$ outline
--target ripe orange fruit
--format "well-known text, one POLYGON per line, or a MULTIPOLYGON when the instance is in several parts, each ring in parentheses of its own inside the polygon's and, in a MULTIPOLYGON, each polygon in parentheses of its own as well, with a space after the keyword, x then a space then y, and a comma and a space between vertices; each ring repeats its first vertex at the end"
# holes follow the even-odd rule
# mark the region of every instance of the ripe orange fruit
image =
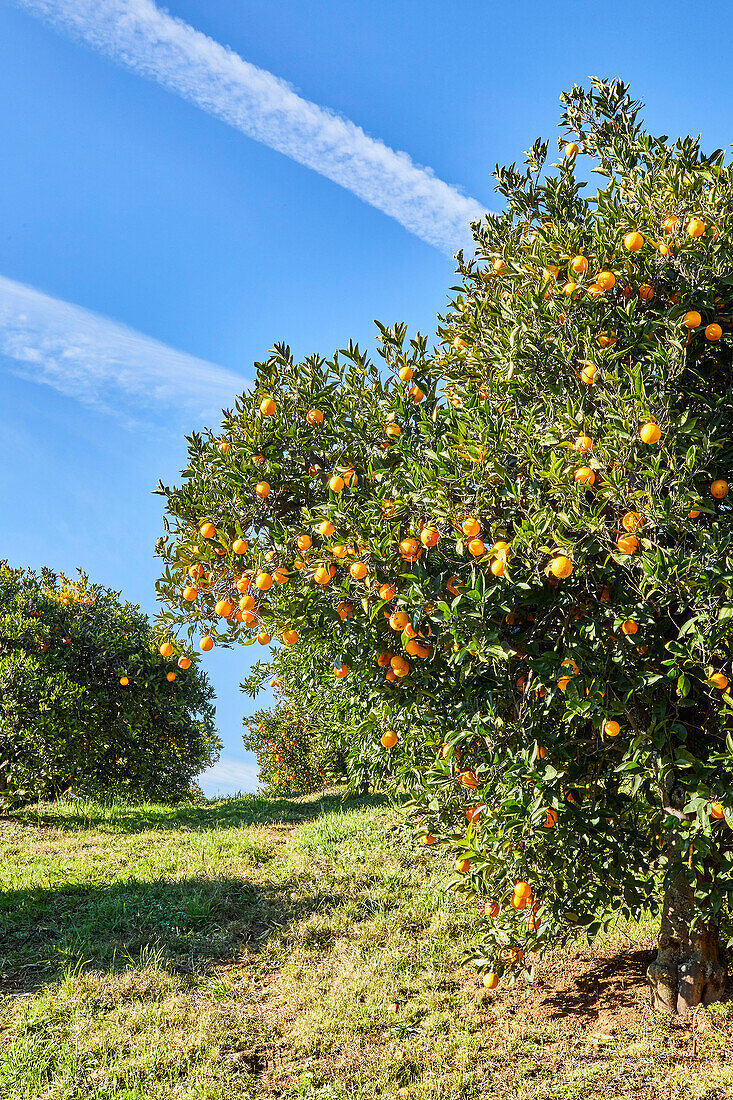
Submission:
POLYGON ((466 874, 470 871, 471 865, 471 860, 466 858, 460 859, 460 858, 455 861, 454 866, 457 873, 466 874))
POLYGON ((728 679, 723 673, 713 673, 710 677, 708 681, 710 685, 722 691, 726 689, 729 683, 728 679))
POLYGON ((353 608, 348 602, 341 602, 337 608, 337 612, 342 620, 343 621, 352 618, 354 613, 353 608))
POLYGON ((290 576, 286 569, 281 567, 276 569, 273 575, 274 581, 279 584, 283 584, 289 582, 290 576))
POLYGON ((483 975, 482 982, 485 988, 492 990, 498 986, 499 982, 499 977, 495 972, 489 971, 483 975))
POLYGON ((468 549, 470 554, 475 557, 479 557, 485 553, 486 547, 483 541, 479 538, 472 538, 468 544, 468 549))
POLYGON ((312 540, 310 536, 306 534, 302 534, 297 540, 298 549, 304 552, 311 548, 312 544, 312 540))
POLYGON ((661 430, 656 422, 646 422, 640 427, 639 432, 640 439, 646 444, 651 445, 657 443, 661 437, 661 430))
POLYGON ((426 846, 432 846, 437 842, 435 837, 430 834, 425 834, 422 839, 426 846))
POLYGON ((166 675, 166 679, 170 682, 171 682, 175 681, 176 677, 176 673, 173 671, 169 671, 166 675))
POLYGON ((366 576, 368 571, 367 566, 364 562, 356 561, 350 567, 350 575, 356 580, 361 580, 366 576))
POLYGON ((626 531, 631 533, 642 528, 644 522, 642 516, 637 512, 629 511, 622 517, 622 525, 626 531))
POLYGON ((129 684, 129 680, 127 676, 121 676, 119 682, 121 686, 126 686, 129 684))
MULTIPOLYGON (((485 808, 484 804, 476 804, 468 807, 466 810, 466 818, 469 823, 476 824, 479 820, 485 808)), ((456 751, 456 758, 460 758, 460 751, 456 751)))
POLYGON ((379 667, 389 667, 393 654, 390 652, 387 651, 380 653, 377 659, 377 663, 379 667))
POLYGON ((159 652, 162 657, 166 658, 170 657, 173 653, 173 646, 170 642, 166 641, 161 644, 159 648, 159 652))
POLYGON ((687 226, 687 235, 693 238, 700 237, 705 234, 706 228, 705 224, 700 218, 691 218, 687 226))
POLYGON ((206 636, 202 637, 199 644, 202 651, 207 652, 213 648, 214 644, 214 639, 210 636, 206 636))
POLYGON ((584 367, 580 374, 580 380, 589 385, 593 385, 595 383, 595 379, 597 372, 595 365, 591 365, 584 367))
POLYGON ((221 454, 225 454, 229 453, 230 449, 230 444, 225 441, 221 441, 218 445, 218 449, 221 454))
POLYGON ((721 479, 713 482, 710 489, 712 496, 716 499, 721 500, 725 498, 730 490, 727 481, 721 479))
POLYGON ((248 592, 251 586, 251 577, 247 576, 241 576, 236 583, 236 587, 240 594, 244 594, 248 592))
POLYGON ((325 537, 329 537, 333 534, 335 529, 333 523, 328 520, 323 520, 317 525, 317 529, 320 534, 325 537))
POLYGON ((720 325, 716 323, 711 323, 705 327, 705 336, 708 341, 714 342, 720 339, 722 335, 722 329, 720 325))
POLYGON ((477 788, 479 784, 479 781, 474 772, 470 771, 461 772, 458 778, 462 785, 468 789, 472 790, 477 788))
POLYGON ((283 642, 287 645, 294 645, 299 639, 299 634, 295 629, 291 628, 283 632, 283 642))
POLYGON ((639 251, 643 246, 644 242, 644 238, 638 231, 633 231, 626 234, 623 239, 623 244, 627 251, 634 252, 639 251))
POLYGON ((328 485, 331 491, 335 493, 339 493, 343 490, 345 483, 342 477, 336 474, 329 479, 328 485))
POLYGON ((248 549, 248 544, 246 540, 241 538, 238 538, 233 542, 232 547, 233 552, 238 555, 242 555, 246 553, 248 549))
POLYGON ((701 325, 702 319, 700 313, 694 310, 690 310, 683 316, 683 324, 690 330, 698 327, 701 325))
POLYGON ((584 434, 580 434, 576 439, 573 445, 573 448, 580 453, 587 453, 592 449, 593 443, 592 439, 588 436, 584 434))
POLYGON ((557 825, 558 819, 557 811, 549 807, 546 812, 546 818, 542 828, 551 828, 557 825))
POLYGON ((506 560, 502 557, 496 557, 491 561, 490 568, 493 575, 497 577, 501 577, 505 575, 506 569, 506 560))
POLYGON ((714 801, 710 803, 710 816, 715 819, 724 819, 725 815, 723 806, 720 802, 714 801))
POLYGON ((229 618, 233 612, 233 604, 227 599, 222 599, 217 602, 215 606, 215 611, 218 616, 225 618, 229 618))
POLYGON ((599 345, 603 348, 607 348, 613 346, 616 342, 616 337, 614 333, 610 332, 601 332, 598 338, 599 345))
POLYGON ((409 381, 412 379, 414 373, 412 368, 408 365, 402 366, 399 371, 399 376, 400 380, 404 382, 409 381))
POLYGON ((609 737, 614 738, 620 734, 620 726, 618 722, 614 720, 609 720, 605 722, 603 729, 605 734, 609 737))
POLYGON ((393 730, 388 730, 381 736, 381 743, 385 748, 390 749, 396 745, 398 738, 397 733, 393 730))
POLYGON ((315 426, 322 424, 324 420, 324 415, 322 411, 316 408, 314 408, 309 410, 306 416, 306 420, 310 425, 315 426))
POLYGON ((570 280, 564 285, 563 290, 564 295, 570 297, 575 293, 577 289, 577 285, 574 281, 570 280))
POLYGON ((638 541, 637 536, 629 534, 630 535, 620 536, 617 540, 617 545, 619 550, 622 554, 629 555, 633 554, 638 548, 638 541))
POLYGON ((433 527, 427 527, 422 532, 420 538, 422 544, 427 548, 431 548, 435 546, 439 540, 439 531, 433 527))
POLYGON ((214 538, 216 534, 216 530, 213 523, 208 522, 201 525, 200 529, 200 533, 202 537, 207 538, 214 538))
POLYGON ((639 296, 642 300, 647 301, 651 301, 654 296, 654 290, 652 286, 648 284, 643 284, 639 290, 639 296))
POLYGON ((611 290, 615 285, 616 281, 616 277, 612 272, 604 270, 600 272, 596 278, 596 283, 604 290, 611 290))
POLYGON ((639 628, 637 622, 632 619, 627 619, 622 624, 621 628, 624 634, 629 635, 633 635, 637 633, 639 628))
POLYGON ((255 577, 255 586, 261 591, 267 591, 271 588, 273 581, 272 576, 266 572, 259 572, 255 577))
POLYGON ((408 391, 408 395, 412 398, 415 403, 420 403, 423 399, 425 395, 418 385, 413 385, 408 391))
POLYGON ((178 667, 184 670, 188 669, 191 665, 191 660, 185 656, 181 656, 178 661, 178 667))
POLYGON ((331 571, 321 564, 315 571, 314 576, 314 580, 316 583, 324 586, 330 583, 332 576, 331 571))
POLYGON ((524 881, 520 881, 515 883, 513 892, 515 896, 529 899, 532 895, 532 889, 530 885, 524 881))
POLYGON ((498 257, 493 261, 492 268, 495 274, 502 274, 506 271, 507 267, 505 262, 502 258, 498 257))
POLYGON ((191 601, 195 600, 198 594, 198 589, 193 586, 186 586, 183 590, 183 598, 187 601, 191 602, 191 601))
POLYGON ((385 583, 379 587, 379 595, 382 600, 388 602, 395 598, 397 591, 395 586, 391 584, 385 583))
POLYGON ((410 562, 414 562, 421 556, 422 552, 420 544, 417 540, 410 538, 401 541, 399 545, 399 551, 404 560, 410 562))
POLYGON ((678 217, 674 215, 667 215, 662 222, 662 229, 666 232, 673 232, 675 229, 679 221, 678 217))
POLYGON ((260 413, 264 416, 272 416, 276 411, 276 405, 273 399, 268 396, 261 401, 259 408, 260 408, 260 413))
POLYGON ((487 917, 492 919, 499 915, 500 909, 499 904, 493 901, 489 901, 485 904, 484 913, 487 917))
POLYGON ((570 266, 575 274, 582 274, 586 272, 588 267, 588 261, 586 257, 582 255, 576 255, 571 261, 570 266))
POLYGON ((338 668, 333 668, 333 673, 334 677, 339 679, 344 678, 348 675, 349 670, 347 666, 343 664, 338 668))
POLYGON ((476 517, 467 517, 462 524, 462 530, 464 535, 468 537, 473 537, 478 535, 481 530, 481 523, 476 517))
POLYGON ((408 615, 404 612, 398 611, 392 613, 389 618, 389 624, 392 629, 396 631, 403 631, 407 625, 409 621, 408 615))
POLYGON ((388 423, 385 428, 385 433, 388 437, 393 438, 398 438, 401 433, 401 429, 398 423, 388 423))
POLYGON ((595 473, 592 468, 586 466, 577 468, 574 473, 574 480, 578 483, 587 484, 592 486, 596 481, 595 473))
POLYGON ((256 495, 261 499, 266 499, 269 495, 271 490, 270 485, 266 482, 261 482, 256 484, 255 491, 256 495))
POLYGON ((557 555, 550 563, 549 567, 552 574, 559 579, 564 579, 570 576, 573 571, 573 564, 570 558, 564 555, 557 555))

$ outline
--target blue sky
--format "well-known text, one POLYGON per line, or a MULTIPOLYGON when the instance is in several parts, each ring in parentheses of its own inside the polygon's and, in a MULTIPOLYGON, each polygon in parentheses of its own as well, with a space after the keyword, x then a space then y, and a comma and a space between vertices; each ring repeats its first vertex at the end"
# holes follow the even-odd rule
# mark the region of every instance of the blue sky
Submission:
MULTIPOLYGON (((227 0, 173 0, 165 11, 214 40, 209 44, 175 25, 206 66, 222 62, 215 43, 230 47, 243 61, 288 82, 303 99, 337 113, 389 148, 383 149, 332 117, 295 110, 279 85, 286 137, 259 115, 245 65, 231 72, 250 83, 244 98, 218 75, 216 104, 207 109, 173 89, 170 60, 146 47, 135 72, 109 57, 120 52, 103 19, 126 8, 143 21, 151 16, 151 0, 0 0, 0 139, 4 153, 0 184, 0 428, 5 446, 0 492, 0 554, 15 563, 72 570, 78 565, 153 613, 160 500, 150 494, 158 479, 175 480, 185 453, 183 433, 210 423, 274 342, 287 339, 298 355, 331 351, 351 338, 373 347, 373 318, 431 331, 451 285, 453 266, 444 240, 469 204, 495 205, 488 173, 496 162, 512 162, 540 133, 554 139, 559 91, 594 74, 622 76, 645 103, 650 128, 673 135, 700 131, 709 149, 731 143, 729 41, 733 18, 728 2, 690 4, 569 1, 564 4, 375 0, 359 3, 227 0), (344 169, 325 144, 342 130, 356 152, 344 169), (436 174, 432 180, 389 150, 403 151, 436 174), (321 128, 325 148, 303 133, 311 124, 321 128), (256 128, 277 149, 247 136, 256 128)), ((223 760, 205 785, 209 793, 255 787, 253 763, 241 746, 241 717, 252 704, 237 691, 252 650, 211 653, 205 661, 217 691, 223 760)))

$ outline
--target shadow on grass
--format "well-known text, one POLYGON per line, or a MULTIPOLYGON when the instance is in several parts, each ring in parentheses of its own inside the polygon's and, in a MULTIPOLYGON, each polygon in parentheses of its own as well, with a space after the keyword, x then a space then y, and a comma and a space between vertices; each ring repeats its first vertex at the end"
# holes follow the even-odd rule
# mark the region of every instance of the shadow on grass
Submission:
MULTIPOLYGON (((158 965, 177 974, 202 974, 214 965, 248 960, 261 949, 272 934, 313 913, 328 913, 345 902, 340 894, 323 890, 293 901, 290 892, 292 882, 261 888, 237 877, 194 877, 180 880, 129 881, 100 886, 38 887, 7 891, 0 895, 0 994, 36 990, 60 977, 68 968, 115 973, 132 967, 158 965)), ((367 895, 372 884, 366 879, 354 886, 367 895)))
POLYGON ((329 792, 300 799, 269 799, 259 796, 243 796, 202 805, 182 804, 168 807, 160 804, 78 801, 60 801, 56 803, 45 803, 14 812, 8 817, 15 822, 31 826, 81 831, 91 829, 114 833, 134 833, 152 830, 198 830, 202 831, 271 824, 297 824, 341 810, 387 806, 390 801, 387 795, 375 794, 346 798, 340 793, 329 792))

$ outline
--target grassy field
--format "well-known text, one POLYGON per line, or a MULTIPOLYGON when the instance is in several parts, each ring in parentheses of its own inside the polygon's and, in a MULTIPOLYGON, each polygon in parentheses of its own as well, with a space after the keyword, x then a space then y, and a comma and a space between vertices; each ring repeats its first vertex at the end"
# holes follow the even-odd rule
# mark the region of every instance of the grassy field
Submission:
POLYGON ((364 1098, 568 1100, 622 1097, 711 1100, 733 1097, 733 1006, 725 1003, 682 1022, 652 1016, 645 1004, 643 973, 650 947, 650 929, 623 927, 592 952, 582 947, 539 965, 537 984, 489 994, 460 960, 476 922, 476 909, 446 892, 446 858, 412 844, 397 811, 378 798, 347 802, 332 795, 296 800, 235 799, 200 807, 111 806, 82 803, 47 804, 0 820, 0 1087, 1 1100, 228 1100, 241 1097, 364 1098))

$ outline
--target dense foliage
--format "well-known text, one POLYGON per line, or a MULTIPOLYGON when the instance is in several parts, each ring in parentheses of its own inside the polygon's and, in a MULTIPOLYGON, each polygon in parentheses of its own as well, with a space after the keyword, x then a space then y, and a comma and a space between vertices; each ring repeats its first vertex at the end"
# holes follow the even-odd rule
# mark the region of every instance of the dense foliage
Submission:
POLYGON ((0 801, 12 803, 53 796, 67 789, 82 795, 144 797, 170 801, 186 796, 197 773, 216 759, 220 746, 213 724, 212 691, 204 674, 194 666, 179 669, 159 654, 149 621, 136 606, 120 601, 118 593, 90 583, 84 574, 73 580, 45 569, 41 574, 0 563, 0 801))
MULTIPOLYGON (((268 679, 276 697, 275 706, 259 710, 245 721, 244 746, 256 754, 261 791, 266 795, 311 793, 354 778, 347 773, 347 757, 351 749, 353 720, 351 707, 344 693, 321 681, 316 708, 312 705, 317 685, 310 681, 318 674, 318 665, 305 650, 293 645, 279 651, 276 667, 257 661, 242 689, 255 698, 268 679)), ((353 785, 362 790, 363 783, 357 782, 353 785)))
POLYGON ((220 432, 193 436, 182 487, 168 489, 162 594, 170 607, 163 620, 229 645, 263 628, 306 653, 312 668, 297 689, 315 711, 322 683, 341 678, 355 714, 350 767, 393 777, 409 790, 422 834, 455 854, 458 887, 486 900, 485 934, 476 958, 491 985, 524 969, 526 954, 562 942, 580 928, 592 935, 616 915, 662 910, 656 1002, 672 1010, 720 994, 717 932, 731 905, 733 854, 725 816, 733 823, 733 698, 728 690, 733 629, 733 554, 727 480, 733 459, 730 320, 733 309, 733 173, 719 150, 707 156, 693 138, 673 142, 646 134, 625 85, 598 81, 563 96, 561 156, 550 166, 547 142, 537 141, 522 167, 496 168, 504 210, 475 225, 476 255, 458 258, 459 285, 439 328, 437 349, 399 325, 380 328, 383 373, 353 344, 327 361, 315 356, 296 364, 284 346, 257 365, 256 388, 225 413, 220 432), (601 189, 590 195, 578 164, 601 176, 601 189))

